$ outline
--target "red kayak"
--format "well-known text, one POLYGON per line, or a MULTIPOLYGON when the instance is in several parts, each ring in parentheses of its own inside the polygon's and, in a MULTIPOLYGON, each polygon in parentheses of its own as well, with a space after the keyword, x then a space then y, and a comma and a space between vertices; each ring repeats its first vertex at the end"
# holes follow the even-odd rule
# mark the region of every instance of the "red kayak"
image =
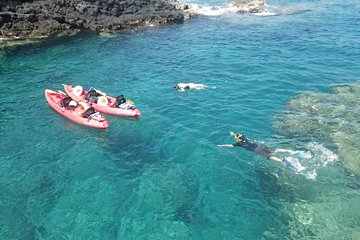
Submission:
MULTIPOLYGON (((134 117, 138 117, 142 114, 141 113, 137 108, 126 108, 116 107, 114 106, 116 99, 116 98, 109 96, 105 95, 107 96, 102 96, 98 99, 97 103, 92 103, 92 106, 98 111, 106 114, 110 114, 120 116, 134 117)), ((72 87, 71 85, 67 85, 63 84, 65 92, 72 98, 77 101, 88 101, 84 99, 84 97, 88 91, 83 89, 81 86, 72 87)), ((134 104, 130 100, 126 100, 129 105, 133 105, 134 104)))
POLYGON ((86 111, 84 104, 80 104, 72 110, 65 108, 61 106, 61 102, 64 98, 68 97, 66 94, 46 89, 45 92, 46 99, 50 106, 61 115, 78 124, 94 128, 107 129, 109 126, 108 122, 104 116, 100 116, 92 117, 87 118, 83 117, 83 113, 86 111))

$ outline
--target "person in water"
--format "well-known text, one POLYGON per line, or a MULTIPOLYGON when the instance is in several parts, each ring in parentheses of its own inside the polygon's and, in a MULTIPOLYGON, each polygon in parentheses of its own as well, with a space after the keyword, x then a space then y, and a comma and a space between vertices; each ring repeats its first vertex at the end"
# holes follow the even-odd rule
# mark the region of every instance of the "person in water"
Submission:
POLYGON ((203 84, 187 83, 179 83, 175 85, 174 88, 179 91, 183 91, 191 89, 197 89, 199 90, 208 88, 209 87, 203 84))
POLYGON ((239 146, 263 156, 270 160, 278 161, 279 162, 283 162, 284 160, 270 154, 275 153, 288 153, 292 154, 295 153, 291 150, 278 148, 277 149, 273 149, 265 146, 260 146, 255 143, 250 142, 244 135, 240 134, 235 134, 234 132, 230 132, 230 135, 235 137, 234 138, 236 142, 237 143, 231 144, 224 144, 218 145, 216 146, 223 147, 235 147, 239 146))

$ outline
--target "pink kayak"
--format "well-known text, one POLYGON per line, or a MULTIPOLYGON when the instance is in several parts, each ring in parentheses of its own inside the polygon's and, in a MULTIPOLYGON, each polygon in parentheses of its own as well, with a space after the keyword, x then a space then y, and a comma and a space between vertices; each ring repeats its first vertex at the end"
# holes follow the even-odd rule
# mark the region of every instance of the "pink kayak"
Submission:
POLYGON ((72 110, 65 108, 61 106, 61 102, 65 97, 69 97, 66 94, 57 92, 47 89, 45 91, 45 96, 47 101, 52 108, 61 115, 78 124, 94 128, 107 129, 109 126, 108 122, 104 116, 103 116, 96 118, 86 118, 82 116, 85 110, 84 106, 79 104, 76 108, 72 110))
MULTIPOLYGON (((107 114, 117 115, 118 116, 138 117, 142 114, 141 113, 137 108, 130 109, 126 108, 119 108, 114 106, 116 99, 116 98, 109 96, 105 95, 107 96, 101 96, 101 102, 93 103, 92 104, 93 107, 100 112, 107 114)), ((67 85, 63 84, 65 92, 72 98, 77 101, 83 101, 88 102, 84 98, 88 91, 87 90, 83 90, 81 86, 73 87, 71 85, 67 85)))

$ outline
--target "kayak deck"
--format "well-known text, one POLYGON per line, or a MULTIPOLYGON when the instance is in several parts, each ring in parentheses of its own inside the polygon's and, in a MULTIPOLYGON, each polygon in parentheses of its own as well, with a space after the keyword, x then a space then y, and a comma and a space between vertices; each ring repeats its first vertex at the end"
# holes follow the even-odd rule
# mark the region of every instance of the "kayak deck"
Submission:
MULTIPOLYGON (((103 106, 96 103, 92 103, 92 106, 97 110, 103 113, 115 115, 120 116, 136 117, 140 117, 141 113, 137 108, 132 109, 120 108, 115 107, 114 105, 116 101, 116 98, 107 95, 106 97, 108 101, 107 105, 103 106)), ((82 93, 78 96, 74 94, 73 89, 74 89, 71 85, 67 85, 63 84, 65 92, 76 101, 88 101, 84 99, 84 97, 88 91, 86 90, 82 90, 82 93)))
POLYGON ((97 119, 91 118, 86 118, 81 115, 86 111, 85 107, 81 104, 78 104, 78 106, 72 110, 65 108, 61 106, 61 102, 67 95, 47 89, 46 88, 45 93, 45 94, 47 101, 52 108, 61 115, 78 124, 90 127, 104 129, 108 128, 109 124, 105 117, 101 117, 97 119))

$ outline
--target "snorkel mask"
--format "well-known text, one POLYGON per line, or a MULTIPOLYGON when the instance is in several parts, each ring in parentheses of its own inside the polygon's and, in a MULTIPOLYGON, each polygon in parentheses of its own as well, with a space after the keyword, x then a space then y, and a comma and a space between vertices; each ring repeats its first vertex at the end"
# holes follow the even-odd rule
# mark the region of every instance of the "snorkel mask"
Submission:
POLYGON ((234 139, 239 142, 241 142, 243 140, 244 136, 241 134, 235 134, 234 139))

